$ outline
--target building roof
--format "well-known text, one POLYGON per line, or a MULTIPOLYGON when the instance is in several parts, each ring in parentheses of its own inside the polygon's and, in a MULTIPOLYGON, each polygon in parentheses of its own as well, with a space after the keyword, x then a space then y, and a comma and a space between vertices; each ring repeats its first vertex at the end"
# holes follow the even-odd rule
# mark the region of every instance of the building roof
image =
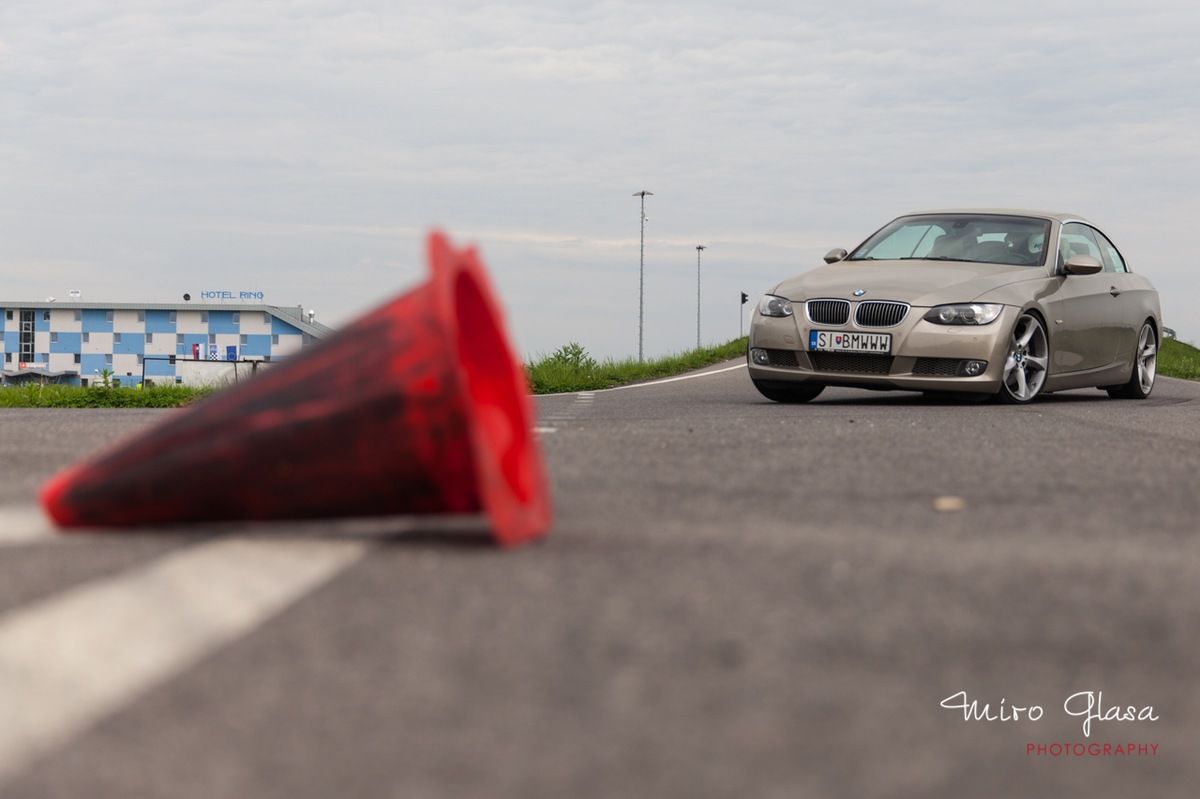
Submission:
POLYGON ((308 322, 301 306, 277 306, 260 303, 139 303, 117 302, 48 301, 29 302, 0 301, 0 309, 32 309, 130 310, 200 311, 266 312, 296 327, 304 333, 319 338, 326 338, 335 332, 333 328, 316 321, 308 322))

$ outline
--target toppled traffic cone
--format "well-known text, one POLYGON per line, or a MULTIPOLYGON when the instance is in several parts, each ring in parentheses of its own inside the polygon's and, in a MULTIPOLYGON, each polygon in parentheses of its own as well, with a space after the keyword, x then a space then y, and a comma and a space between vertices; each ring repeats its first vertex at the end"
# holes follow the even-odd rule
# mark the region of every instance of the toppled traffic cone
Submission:
POLYGON ((436 232, 428 238, 430 281, 364 316, 339 333, 249 381, 227 389, 106 452, 63 471, 42 487, 41 500, 49 515, 62 527, 121 527, 238 520, 272 520, 431 514, 486 514, 495 540, 509 546, 546 533, 552 517, 540 452, 532 431, 532 409, 523 368, 510 350, 499 309, 474 249, 455 250, 436 232))

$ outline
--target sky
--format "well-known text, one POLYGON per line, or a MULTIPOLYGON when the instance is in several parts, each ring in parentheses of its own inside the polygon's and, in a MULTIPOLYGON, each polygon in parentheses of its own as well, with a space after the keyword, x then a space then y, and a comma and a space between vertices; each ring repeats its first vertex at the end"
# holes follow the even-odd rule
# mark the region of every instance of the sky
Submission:
POLYGON ((701 258, 702 340, 714 344, 737 336, 740 291, 757 297, 785 278, 815 267, 830 247, 852 247, 891 218, 914 209, 960 206, 1032 207, 1075 212, 1094 221, 1161 293, 1165 322, 1185 340, 1200 341, 1200 260, 1187 248, 1200 227, 1200 12, 1192 2, 1040 0, 998 3, 882 1, 686 3, 465 2, 137 0, 4 0, 0 5, 0 301, 64 298, 74 288, 88 301, 171 301, 206 290, 263 290, 270 304, 304 306, 335 327, 424 279, 423 236, 434 226, 478 248, 495 281, 518 351, 536 357, 574 340, 601 358, 637 355, 638 333, 639 190, 647 189, 645 260, 645 351, 648 357, 692 347, 696 337, 696 245, 706 245, 701 258))

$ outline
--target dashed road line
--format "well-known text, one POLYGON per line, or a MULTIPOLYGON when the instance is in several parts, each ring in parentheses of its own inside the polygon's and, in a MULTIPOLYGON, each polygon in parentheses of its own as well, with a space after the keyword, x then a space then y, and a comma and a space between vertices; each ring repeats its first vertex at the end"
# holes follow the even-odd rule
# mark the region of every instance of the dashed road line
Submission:
MULTIPOLYGON (((539 416, 541 422, 561 422, 577 420, 582 413, 587 413, 593 406, 595 398, 594 392, 581 392, 576 395, 574 400, 571 404, 564 407, 547 411, 539 416)), ((571 396, 569 395, 552 395, 556 396, 571 396)))

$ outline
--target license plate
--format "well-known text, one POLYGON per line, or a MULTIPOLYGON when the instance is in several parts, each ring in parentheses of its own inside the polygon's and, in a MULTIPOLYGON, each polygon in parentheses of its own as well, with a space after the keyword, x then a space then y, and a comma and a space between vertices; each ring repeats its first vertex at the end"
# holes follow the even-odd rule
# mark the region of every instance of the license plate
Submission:
POLYGON ((891 344, 891 334, 885 334, 829 331, 820 331, 812 330, 809 336, 809 351, 848 352, 886 355, 890 354, 891 344))

